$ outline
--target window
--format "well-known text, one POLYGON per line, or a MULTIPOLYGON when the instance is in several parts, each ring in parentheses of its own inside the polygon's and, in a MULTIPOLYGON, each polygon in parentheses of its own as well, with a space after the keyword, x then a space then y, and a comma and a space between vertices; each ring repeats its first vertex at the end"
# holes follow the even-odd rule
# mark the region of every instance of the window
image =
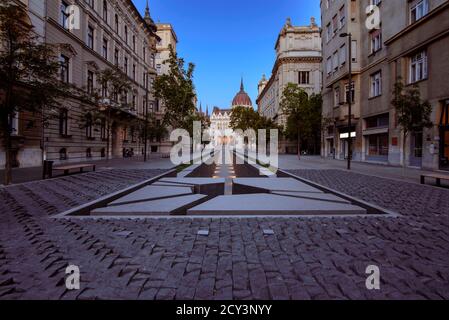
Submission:
POLYGON ((300 71, 299 74, 299 84, 310 84, 310 72, 308 71, 300 71))
POLYGON ((339 13, 339 27, 341 30, 344 26, 346 22, 345 10, 345 6, 344 6, 340 8, 339 13))
POLYGON ((115 14, 115 30, 118 35, 119 32, 119 18, 117 14, 115 14))
POLYGON ((368 139, 368 144, 367 155, 370 156, 380 156, 384 157, 388 156, 389 152, 389 139, 388 132, 384 134, 372 135, 368 136, 367 141, 368 139))
POLYGON ((136 111, 137 107, 137 99, 136 95, 133 95, 132 100, 132 110, 135 111, 136 111))
POLYGON ((352 45, 351 49, 352 57, 352 62, 355 63, 357 62, 357 40, 352 40, 352 45))
POLYGON ((60 58, 60 79, 62 82, 69 83, 69 59, 67 56, 63 55, 61 55, 60 58))
POLYGON ((68 21, 70 14, 67 13, 69 5, 64 1, 61 2, 60 13, 60 23, 62 27, 68 30, 69 28, 69 23, 68 21))
POLYGON ((348 100, 349 96, 351 99, 351 103, 354 103, 355 99, 355 85, 353 81, 351 87, 351 93, 349 89, 349 84, 346 84, 345 87, 345 93, 344 102, 347 103, 348 103, 349 99, 348 100))
POLYGON ((337 33, 338 29, 338 17, 336 14, 332 19, 332 29, 334 36, 337 33))
POLYGON ((91 148, 87 148, 86 151, 86 158, 92 158, 92 153, 91 148))
POLYGON ((410 8, 410 23, 412 24, 424 17, 428 12, 428 0, 418 0, 420 1, 415 1, 411 3, 410 8))
POLYGON ((365 119, 366 125, 366 129, 370 129, 381 128, 389 127, 389 115, 388 113, 377 116, 371 117, 365 119))
POLYGON ((102 54, 105 60, 106 59, 107 61, 108 57, 108 41, 107 39, 103 39, 103 47, 102 54))
POLYGON ((87 92, 90 94, 92 94, 94 90, 94 72, 92 71, 88 71, 87 76, 87 92))
POLYGON ((124 71, 127 76, 128 74, 128 59, 126 56, 124 59, 124 71))
POLYGON ((103 19, 107 24, 108 22, 108 5, 106 0, 104 0, 103 3, 103 19))
POLYGON ((146 58, 146 48, 144 44, 143 51, 143 59, 146 64, 147 59, 146 58))
POLYGON ((332 36, 332 30, 330 22, 326 27, 326 42, 329 42, 331 40, 332 36))
POLYGON ((335 72, 337 71, 339 66, 338 51, 336 51, 335 53, 334 51, 333 58, 333 71, 335 72))
POLYGON ((410 83, 414 83, 422 80, 427 79, 427 63, 428 63, 427 59, 427 55, 426 51, 423 51, 416 54, 410 58, 410 83))
POLYGON ((330 75, 332 72, 332 60, 330 56, 327 60, 326 67, 327 75, 330 75))
POLYGON ((94 29, 93 27, 89 25, 88 27, 87 40, 87 45, 90 49, 94 49, 94 29))
POLYGON ((132 41, 133 45, 133 49, 135 52, 136 48, 136 38, 133 34, 132 41))
POLYGON ((135 80, 136 80, 136 66, 137 65, 133 64, 132 71, 132 79, 135 80))
POLYGON ((334 106, 337 107, 340 105, 340 88, 338 87, 337 86, 334 90, 334 106))
POLYGON ((153 54, 151 54, 151 59, 150 64, 151 62, 151 67, 153 67, 154 69, 155 65, 155 55, 153 54))
POLYGON ((378 51, 382 48, 382 34, 381 30, 376 30, 370 33, 371 45, 371 53, 374 53, 378 51))
POLYGON ((114 56, 114 63, 117 67, 119 64, 119 50, 117 49, 115 49, 114 56))
POLYGON ((61 109, 59 115, 59 134, 62 136, 67 136, 68 134, 68 110, 66 109, 61 109))
POLYGON ((340 47, 339 55, 340 65, 343 66, 346 62, 347 57, 346 48, 346 44, 344 44, 344 45, 340 47))
POLYGON ((12 115, 11 115, 10 119, 11 135, 17 136, 19 133, 19 113, 16 112, 12 115))
POLYGON ((382 93, 382 78, 381 73, 380 71, 370 76, 371 89, 370 93, 370 97, 376 97, 381 95, 382 93))
POLYGON ((93 118, 91 114, 90 113, 86 115, 86 138, 92 138, 93 136, 93 118))
POLYGON ((126 26, 124 27, 125 39, 125 43, 128 44, 128 27, 126 26))

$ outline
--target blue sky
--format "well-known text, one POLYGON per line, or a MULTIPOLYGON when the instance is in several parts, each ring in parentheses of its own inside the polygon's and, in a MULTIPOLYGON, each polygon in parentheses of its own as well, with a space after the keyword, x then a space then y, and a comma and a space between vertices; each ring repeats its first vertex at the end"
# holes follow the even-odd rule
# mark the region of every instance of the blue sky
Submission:
MULTIPOLYGON (((208 104, 210 109, 216 105, 223 108, 229 107, 234 96, 239 91, 240 79, 243 75, 246 90, 256 107, 257 85, 264 72, 269 78, 274 62, 275 54, 274 47, 278 34, 285 23, 287 17, 291 17, 293 25, 309 25, 311 15, 320 23, 319 0, 176 0, 150 0, 150 9, 152 18, 157 22, 168 22, 173 25, 178 36, 178 54, 196 65, 195 83, 199 99, 203 105, 203 110, 208 104)), ((143 15, 146 0, 132 0, 143 15)))

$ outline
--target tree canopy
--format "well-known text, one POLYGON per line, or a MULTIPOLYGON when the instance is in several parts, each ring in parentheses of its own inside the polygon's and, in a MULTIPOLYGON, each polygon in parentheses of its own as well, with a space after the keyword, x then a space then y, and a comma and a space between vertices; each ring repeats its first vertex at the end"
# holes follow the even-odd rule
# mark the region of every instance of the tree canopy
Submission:
POLYGON ((29 112, 35 114, 37 119, 44 121, 42 116, 46 110, 57 107, 59 99, 77 93, 71 86, 61 81, 58 77, 60 64, 55 53, 55 47, 42 42, 35 33, 24 9, 10 0, 5 0, 0 5, 0 128, 6 153, 5 176, 5 184, 10 184, 12 179, 11 172, 11 119, 19 112, 29 112))
POLYGON ((316 146, 320 139, 322 123, 322 98, 320 94, 314 94, 309 97, 299 85, 292 83, 290 83, 284 88, 280 104, 282 111, 286 118, 285 136, 289 139, 294 140, 298 140, 299 145, 304 144, 317 150, 316 146))
POLYGON ((170 45, 170 58, 162 63, 170 65, 168 74, 164 74, 157 77, 154 84, 154 89, 155 97, 161 100, 165 108, 165 112, 163 121, 164 125, 187 130, 192 126, 191 122, 192 118, 196 111, 195 102, 196 95, 193 80, 193 75, 195 67, 193 63, 189 63, 186 69, 184 59, 178 57, 170 45))

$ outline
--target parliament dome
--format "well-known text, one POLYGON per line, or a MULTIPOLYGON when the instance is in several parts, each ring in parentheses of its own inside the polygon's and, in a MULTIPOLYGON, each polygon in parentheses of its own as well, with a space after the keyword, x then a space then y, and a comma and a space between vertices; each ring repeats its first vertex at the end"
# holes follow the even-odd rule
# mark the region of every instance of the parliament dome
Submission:
POLYGON ((243 79, 242 79, 240 91, 237 93, 232 102, 232 107, 239 106, 245 106, 252 107, 252 102, 250 98, 244 89, 243 79))

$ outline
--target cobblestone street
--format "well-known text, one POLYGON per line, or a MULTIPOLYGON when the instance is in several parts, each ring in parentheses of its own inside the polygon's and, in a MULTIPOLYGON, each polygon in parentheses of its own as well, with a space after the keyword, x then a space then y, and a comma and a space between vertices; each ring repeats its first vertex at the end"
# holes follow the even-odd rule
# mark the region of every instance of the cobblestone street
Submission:
POLYGON ((449 299, 449 190, 335 170, 293 170, 294 174, 394 211, 402 215, 398 218, 384 217, 288 218, 220 219, 146 219, 142 220, 122 219, 55 219, 51 216, 143 180, 160 175, 164 170, 112 170, 0 188, 0 299, 269 299, 449 299), (79 266, 81 273, 81 291, 67 291, 65 285, 65 269, 70 263, 79 266), (381 291, 368 291, 365 286, 367 265, 379 265, 381 272, 381 291), (209 236, 196 235, 199 229, 209 229, 209 236), (263 235, 263 229, 274 229, 275 235, 263 235))

